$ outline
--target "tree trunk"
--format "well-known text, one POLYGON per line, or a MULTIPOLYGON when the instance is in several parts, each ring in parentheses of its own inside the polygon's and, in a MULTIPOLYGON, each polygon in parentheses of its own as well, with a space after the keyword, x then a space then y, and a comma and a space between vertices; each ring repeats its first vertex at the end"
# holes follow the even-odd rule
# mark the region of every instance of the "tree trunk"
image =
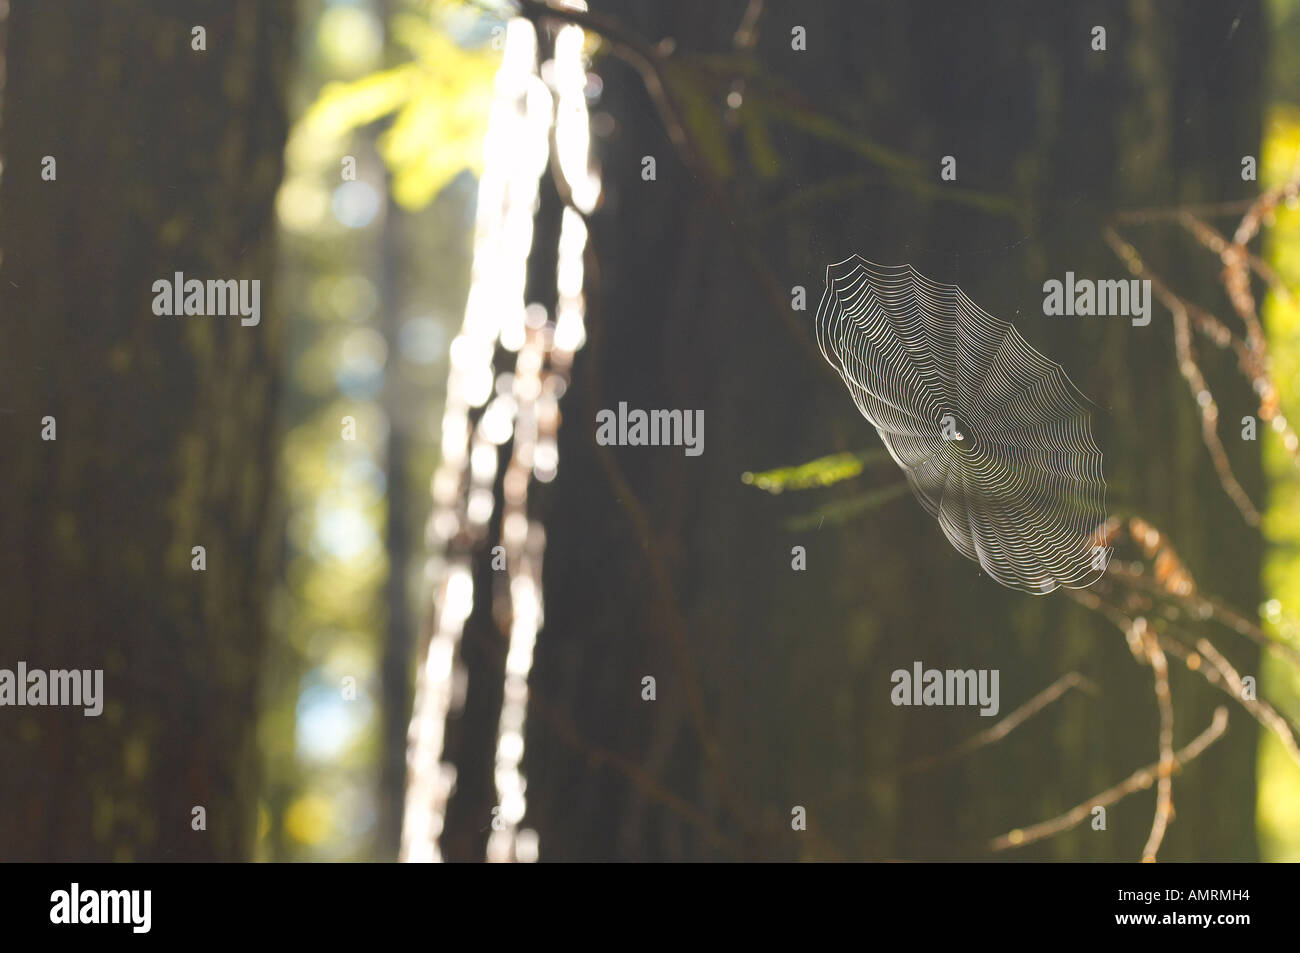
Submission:
MULTIPOLYGON (((1221 491, 1200 436, 1198 414, 1175 361, 1169 315, 1157 307, 1145 329, 1116 318, 1044 318, 1041 285, 1050 277, 1129 278, 1100 236, 1105 216, 1117 207, 1242 198, 1240 156, 1258 153, 1263 35, 1260 8, 1162 2, 1095 6, 931 4, 766 4, 755 54, 763 87, 802 114, 836 116, 856 139, 833 143, 780 121, 768 123, 781 174, 766 182, 746 160, 741 133, 729 134, 733 168, 714 167, 762 268, 742 256, 721 210, 672 146, 638 74, 610 55, 598 63, 615 132, 598 144, 607 199, 591 223, 600 284, 591 288, 589 345, 579 354, 565 411, 546 560, 546 621, 536 650, 525 773, 544 860, 846 857, 852 859, 985 858, 988 837, 1055 815, 1158 758, 1152 671, 1137 665, 1117 630, 1059 594, 1034 598, 999 587, 956 553, 910 495, 851 523, 790 533, 784 519, 860 486, 773 498, 741 484, 741 473, 879 445, 834 373, 792 338, 763 283, 807 287, 806 338, 827 265, 855 253, 884 264, 909 262, 930 279, 956 283, 1064 367, 1093 401, 1113 508, 1141 514, 1166 532, 1203 587, 1250 613, 1257 604, 1261 542, 1221 491), (990 724, 971 709, 893 707, 889 674, 920 659, 927 667, 1000 669, 1003 716, 1071 669, 1096 681, 1100 698, 1071 694, 1002 742, 932 771, 900 777, 893 767, 949 748, 990 724), (679 448, 596 447, 594 414, 624 401, 632 408, 703 408, 705 453, 687 458, 679 448), (921 161, 927 190, 901 185, 872 164, 865 139, 921 161), (945 188, 1009 196, 1006 211, 971 205, 945 188), (940 181, 940 159, 957 158, 957 182, 940 181), (1093 25, 1107 26, 1108 50, 1091 49, 1093 25), (793 26, 807 28, 807 52, 790 49, 793 26), (807 547, 807 571, 791 570, 794 545, 807 547), (645 675, 657 677, 657 700, 641 700, 645 675), (806 808, 808 831, 791 830, 794 808, 806 808), (640 176, 646 155, 656 157, 657 179, 640 176)), ((1229 736, 1175 778, 1176 816, 1160 858, 1254 860, 1254 726, 1237 707, 1229 736)), ((744 4, 642 4, 609 0, 593 6, 653 43, 672 37, 677 62, 730 51, 744 4)), ((1151 822, 1152 794, 1113 807, 1106 832, 1083 827, 1008 857, 1137 860, 1151 822)), ((1192 299, 1214 302, 1216 267, 1158 230, 1142 241, 1157 268, 1192 299)), ((1175 745, 1201 732, 1221 699, 1196 676, 1174 671, 1175 745)), ((1262 481, 1254 443, 1229 446, 1239 476, 1258 501, 1262 481)), ((725 130, 724 85, 703 106, 725 130)), ((1257 654, 1232 646, 1241 671, 1251 671, 1257 654)), ((902 474, 872 470, 864 479, 883 486, 902 474)), ((1232 366, 1205 355, 1221 383, 1232 366)))
POLYGON ((6 615, 1 667, 103 669, 104 713, 96 718, 66 707, 0 709, 0 852, 9 860, 236 860, 250 857, 257 828, 255 721, 265 613, 280 546, 273 492, 277 445, 274 413, 283 323, 272 307, 272 215, 286 133, 285 94, 291 49, 289 5, 210 1, 145 8, 129 2, 19 3, 10 10, 0 189, 0 305, 7 331, 0 357, 6 476, 0 506, 5 548, 0 597, 6 615), (152 286, 178 272, 196 279, 260 280, 261 323, 244 327, 239 316, 156 316, 152 286), (57 179, 42 180, 42 157, 54 156, 57 179), (57 440, 42 440, 44 417, 55 418, 57 440), (206 29, 206 50, 193 49, 196 26, 206 29), (199 545, 205 549, 206 570, 193 569, 199 545))

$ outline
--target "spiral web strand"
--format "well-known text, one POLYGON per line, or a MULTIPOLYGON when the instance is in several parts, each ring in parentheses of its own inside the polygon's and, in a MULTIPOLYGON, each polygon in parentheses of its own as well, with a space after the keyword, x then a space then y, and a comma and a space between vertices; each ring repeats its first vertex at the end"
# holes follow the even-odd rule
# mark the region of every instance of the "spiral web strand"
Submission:
POLYGON ((815 318, 820 351, 843 378, 858 409, 876 429, 922 505, 936 518, 951 545, 1004 586, 1034 594, 1088 586, 1103 574, 1110 555, 1099 532, 1106 518, 1102 455, 1092 436, 1086 400, 1059 366, 1031 348, 1011 325, 986 313, 956 286, 931 282, 908 265, 881 266, 855 256, 828 268, 826 288, 815 318))

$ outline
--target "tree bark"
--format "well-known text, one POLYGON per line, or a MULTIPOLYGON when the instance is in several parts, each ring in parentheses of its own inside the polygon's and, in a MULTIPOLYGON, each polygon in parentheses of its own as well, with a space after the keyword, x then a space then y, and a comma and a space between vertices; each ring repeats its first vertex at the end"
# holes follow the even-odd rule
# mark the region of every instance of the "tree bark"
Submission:
POLYGON ((255 723, 266 608, 281 546, 274 497, 276 396, 283 324, 272 303, 273 202, 281 176, 292 24, 289 5, 211 1, 148 7, 126 2, 17 3, 10 6, 0 188, 0 308, 6 324, 0 359, 6 467, 0 514, 5 542, 0 597, 5 612, 0 667, 103 669, 105 704, 100 718, 61 708, 5 708, 0 719, 0 854, 10 860, 239 860, 251 856, 257 820, 255 723), (152 284, 177 272, 189 278, 260 280, 262 320, 246 327, 237 316, 155 316, 152 284), (42 156, 56 158, 57 179, 42 181, 42 156), (56 418, 57 440, 40 439, 45 416, 56 418), (206 51, 191 48, 196 25, 206 29, 206 51), (196 545, 206 549, 206 571, 191 568, 196 545), (194 830, 195 807, 206 811, 206 830, 194 830))
MULTIPOLYGON (((1113 499, 1164 529, 1204 588, 1250 612, 1258 602, 1261 541, 1222 493, 1202 442, 1196 408, 1177 369, 1168 314, 1157 307, 1146 329, 1116 318, 1044 318, 1041 286, 1051 276, 1130 277, 1100 237, 1104 219, 1115 207, 1241 198, 1240 156, 1258 153, 1263 39, 1260 7, 1162 2, 1100 5, 767 4, 759 24, 758 71, 797 111, 835 116, 856 135, 922 161, 932 191, 899 186, 853 149, 771 121, 780 176, 767 182, 746 163, 739 133, 729 135, 734 165, 723 184, 742 239, 757 246, 761 269, 747 260, 696 170, 681 162, 636 71, 611 55, 598 62, 614 133, 598 145, 607 199, 591 222, 600 283, 591 289, 589 345, 579 355, 565 411, 546 560, 546 622, 536 652, 526 757, 531 825, 548 860, 779 858, 917 859, 985 857, 988 837, 1052 816, 1156 759, 1158 722, 1150 669, 1136 666, 1121 634, 1059 594, 1039 599, 1000 588, 957 554, 910 496, 850 524, 790 533, 782 521, 812 504, 803 493, 774 499, 740 483, 741 473, 879 445, 830 368, 807 359, 762 289, 766 270, 782 290, 808 288, 807 338, 827 265, 855 253, 960 285, 985 309, 1010 321, 1102 407, 1095 419, 1113 499), (1069 696, 998 745, 926 773, 901 778, 892 767, 948 748, 989 725, 970 710, 893 707, 889 673, 919 660, 928 667, 1000 669, 1003 715, 1072 669, 1099 683, 1102 697, 1069 696), (623 400, 631 407, 704 409, 705 454, 687 459, 678 448, 596 447, 594 414, 623 400), (956 187, 1011 197, 1009 213, 988 212, 945 195, 938 171, 945 154, 958 159, 956 187), (818 198, 818 187, 863 176, 853 188, 818 198), (1093 25, 1108 27, 1108 50, 1090 49, 1093 25), (791 570, 793 545, 807 547, 807 572, 791 570), (790 49, 793 26, 807 28, 807 53, 790 49), (657 677, 657 700, 641 700, 644 675, 657 677), (792 809, 807 809, 808 831, 791 830, 792 809), (645 155, 656 157, 657 180, 640 177, 645 155)), ((1161 859, 1254 860, 1254 726, 1237 707, 1228 737, 1174 779, 1176 814, 1161 859)), ((745 5, 605 3, 592 5, 652 43, 671 37, 676 61, 729 52, 745 5)), ((1137 859, 1151 822, 1152 795, 1136 796, 1113 808, 1106 832, 1084 827, 1010 856, 1020 859, 1137 859)), ((1214 301, 1217 267, 1164 231, 1143 240, 1158 268, 1194 300, 1214 301)), ((1196 676, 1174 672, 1175 744, 1199 734, 1221 699, 1196 676)), ((1262 483, 1255 443, 1229 446, 1240 479, 1258 501, 1262 483)), ((1241 670, 1251 670, 1258 653, 1227 641, 1241 670)), ((1212 353, 1205 361, 1221 384, 1233 370, 1212 353)), ((725 89, 709 101, 723 129, 725 89)), ((902 475, 873 471, 866 479, 884 485, 902 475)), ((1237 379, 1242 413, 1254 412, 1237 379)))

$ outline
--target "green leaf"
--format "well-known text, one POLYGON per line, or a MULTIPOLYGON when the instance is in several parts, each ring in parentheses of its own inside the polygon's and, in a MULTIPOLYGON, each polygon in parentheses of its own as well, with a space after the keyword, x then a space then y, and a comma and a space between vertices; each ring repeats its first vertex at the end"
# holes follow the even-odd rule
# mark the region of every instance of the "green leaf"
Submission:
POLYGON ((370 124, 395 111, 412 96, 420 68, 412 62, 390 69, 380 71, 350 82, 336 82, 327 84, 301 120, 301 124, 323 135, 335 138, 340 137, 358 127, 370 124))
POLYGON ((393 121, 377 143, 391 174, 394 199, 409 210, 427 205, 462 169, 479 170, 499 56, 488 51, 463 49, 427 21, 409 14, 392 19, 393 38, 412 51, 414 60, 352 81, 328 84, 301 120, 298 130, 316 138, 340 139, 356 129, 392 116, 393 121))
POLYGON ((835 454, 815 459, 806 463, 757 473, 749 472, 742 474, 741 481, 775 495, 788 490, 802 490, 828 486, 860 475, 866 465, 888 459, 888 454, 882 450, 871 450, 858 453, 847 452, 835 454))

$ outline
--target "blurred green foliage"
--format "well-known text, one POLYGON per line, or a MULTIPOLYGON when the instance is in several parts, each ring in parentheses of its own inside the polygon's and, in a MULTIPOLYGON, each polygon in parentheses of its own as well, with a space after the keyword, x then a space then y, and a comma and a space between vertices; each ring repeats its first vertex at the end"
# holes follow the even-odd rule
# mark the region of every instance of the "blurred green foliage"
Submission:
POLYGON ((393 41, 410 53, 410 61, 352 80, 327 83, 301 122, 306 131, 334 139, 390 116, 393 120, 378 141, 379 150, 392 173, 392 196, 407 209, 423 208, 462 170, 478 172, 497 58, 487 51, 462 48, 427 19, 410 14, 394 15, 389 25, 393 41))
POLYGON ((855 453, 847 452, 821 457, 802 464, 755 473, 751 472, 742 473, 742 481, 772 494, 778 494, 788 490, 802 490, 828 486, 860 475, 867 465, 890 460, 885 450, 867 450, 855 453))
POLYGON ((447 369, 446 349, 460 322, 470 270, 475 198, 473 173, 479 162, 496 62, 484 20, 451 4, 369 0, 348 4, 300 0, 301 55, 291 94, 292 128, 277 209, 280 227, 279 285, 289 317, 289 362, 282 408, 285 436, 279 471, 287 513, 286 568, 273 608, 274 643, 265 668, 260 742, 265 777, 256 856, 265 860, 393 860, 380 828, 386 806, 380 767, 393 755, 382 736, 385 688, 381 675, 393 608, 387 598, 393 574, 407 581, 409 622, 421 618, 420 561, 390 555, 389 511, 399 492, 405 502, 402 531, 420 556, 447 369), (391 441, 401 435, 396 473, 391 441), (355 440, 344 431, 350 417, 355 440))
MULTIPOLYGON (((1264 587, 1269 598, 1261 608, 1262 624, 1277 637, 1294 645, 1300 640, 1300 500, 1300 471, 1277 435, 1260 430, 1270 495, 1262 526, 1268 546, 1264 572, 1264 587)), ((1260 730, 1257 819, 1262 857, 1268 861, 1300 862, 1300 769, 1272 733, 1260 730)), ((1271 292, 1264 301, 1262 312, 1284 415, 1288 420, 1300 419, 1300 308, 1291 297, 1271 292)), ((1260 173, 1262 189, 1279 186, 1300 176, 1300 102, 1276 98, 1268 116, 1260 173)), ((1288 289, 1300 289, 1300 209, 1283 206, 1264 236, 1268 262, 1288 289)), ((1294 723, 1300 720, 1300 671, 1285 661, 1266 653, 1263 659, 1262 694, 1294 723)), ((1275 22, 1293 24, 1288 36, 1300 35, 1300 18, 1293 16, 1293 3, 1274 3, 1275 22)), ((1273 95, 1292 96, 1297 93, 1287 76, 1273 95)), ((1275 73, 1285 60, 1272 66, 1275 73)))

